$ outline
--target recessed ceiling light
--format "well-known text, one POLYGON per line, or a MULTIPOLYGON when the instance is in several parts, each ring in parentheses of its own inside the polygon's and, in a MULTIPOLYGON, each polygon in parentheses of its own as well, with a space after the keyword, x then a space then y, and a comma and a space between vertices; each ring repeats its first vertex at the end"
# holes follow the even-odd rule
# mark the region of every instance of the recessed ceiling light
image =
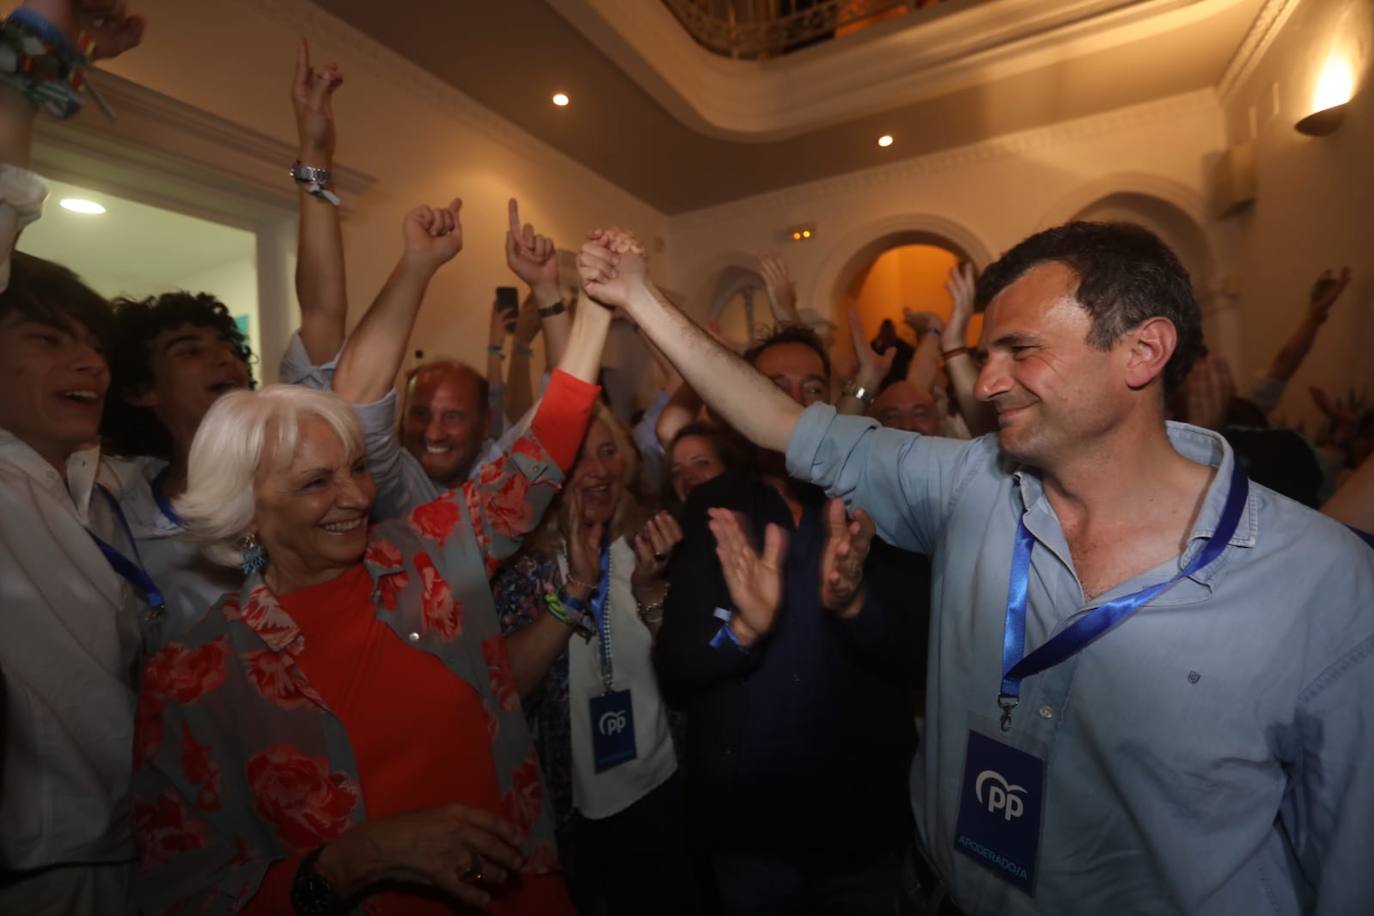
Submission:
POLYGON ((884 148, 891 146, 893 144, 894 140, 892 136, 886 134, 879 137, 877 141, 878 146, 884 148))
POLYGON ((98 215, 106 213, 106 208, 100 204, 84 198, 65 198, 60 201, 61 207, 72 212, 88 215, 98 215))
POLYGON ((569 97, 565 94, 560 92, 552 95, 552 103, 559 107, 564 107, 568 105, 570 101, 569 97))

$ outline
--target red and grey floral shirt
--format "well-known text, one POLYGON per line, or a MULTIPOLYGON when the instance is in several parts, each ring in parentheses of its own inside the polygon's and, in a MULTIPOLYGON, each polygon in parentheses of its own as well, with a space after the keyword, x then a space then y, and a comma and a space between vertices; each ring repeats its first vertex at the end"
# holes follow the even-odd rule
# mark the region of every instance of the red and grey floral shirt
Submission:
MULTIPOLYGON (((269 866, 336 838, 368 817, 349 734, 293 660, 305 650, 305 637, 258 574, 252 575, 238 595, 226 595, 206 614, 153 655, 145 669, 138 702, 134 746, 133 811, 140 863, 134 882, 134 901, 140 911, 235 913, 255 894, 269 866)), ((551 502, 576 451, 599 389, 557 372, 527 434, 460 488, 371 529, 364 564, 371 579, 375 612, 407 645, 436 657, 481 697, 505 814, 525 832, 525 872, 543 874, 557 867, 551 812, 541 785, 537 757, 521 711, 488 581, 503 559, 513 554, 551 502)), ((414 745, 395 752, 425 754, 425 735, 416 735, 414 745)))

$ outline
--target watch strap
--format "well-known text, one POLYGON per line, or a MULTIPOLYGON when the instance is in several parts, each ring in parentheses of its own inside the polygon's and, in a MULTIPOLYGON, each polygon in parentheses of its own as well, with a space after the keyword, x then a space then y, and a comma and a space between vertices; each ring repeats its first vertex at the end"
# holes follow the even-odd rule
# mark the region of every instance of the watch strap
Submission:
POLYGON ((316 868, 317 861, 324 847, 320 845, 305 855, 297 869, 290 889, 290 901, 293 912, 298 916, 342 916, 347 910, 346 902, 328 880, 316 868))

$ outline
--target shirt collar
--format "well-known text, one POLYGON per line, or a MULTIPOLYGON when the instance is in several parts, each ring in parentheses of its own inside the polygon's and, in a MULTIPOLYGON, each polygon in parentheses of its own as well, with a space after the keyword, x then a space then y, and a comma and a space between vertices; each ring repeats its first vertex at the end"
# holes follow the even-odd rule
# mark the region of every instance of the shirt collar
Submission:
MULTIPOLYGON (((1189 536, 1189 544, 1179 559, 1179 569, 1184 568, 1217 530, 1229 492, 1236 456, 1225 438, 1214 431, 1184 423, 1167 421, 1166 432, 1172 446, 1183 457, 1216 470, 1206 492, 1202 506, 1189 536)), ((1031 511, 1045 498, 1042 481, 1035 469, 1018 465, 1010 469, 1019 490, 1023 511, 1031 511)), ((1258 507, 1252 486, 1236 530, 1228 542, 1229 546, 1254 547, 1258 537, 1258 507)), ((1203 583, 1209 582, 1225 563, 1219 559, 1193 574, 1191 578, 1203 583)), ((1045 511, 1053 515, 1052 510, 1046 501, 1045 511)))
POLYGON ((68 456, 64 478, 39 453, 12 432, 0 428, 0 460, 46 486, 51 492, 64 489, 76 509, 79 518, 85 523, 89 516, 91 497, 101 469, 100 446, 94 443, 77 448, 68 456))

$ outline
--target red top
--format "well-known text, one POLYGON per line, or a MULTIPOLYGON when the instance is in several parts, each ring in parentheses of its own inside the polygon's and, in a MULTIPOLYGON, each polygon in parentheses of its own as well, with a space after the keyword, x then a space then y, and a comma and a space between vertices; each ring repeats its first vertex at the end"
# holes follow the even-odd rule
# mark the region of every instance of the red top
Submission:
MULTIPOLYGON (((372 582, 367 569, 360 565, 332 581, 279 596, 282 608, 295 620, 306 645, 295 661, 348 732, 369 820, 457 803, 502 814, 504 809, 491 755, 487 723, 478 694, 432 655, 410 648, 384 623, 378 620, 371 598, 372 582)), ((574 916, 561 875, 518 876, 501 888, 487 888, 494 897, 486 912, 514 916, 574 916)), ((473 910, 436 893, 431 895, 410 890, 375 893, 365 898, 370 911, 381 916, 444 916, 473 910)), ((245 914, 290 914, 289 893, 300 856, 272 864, 245 914)))

